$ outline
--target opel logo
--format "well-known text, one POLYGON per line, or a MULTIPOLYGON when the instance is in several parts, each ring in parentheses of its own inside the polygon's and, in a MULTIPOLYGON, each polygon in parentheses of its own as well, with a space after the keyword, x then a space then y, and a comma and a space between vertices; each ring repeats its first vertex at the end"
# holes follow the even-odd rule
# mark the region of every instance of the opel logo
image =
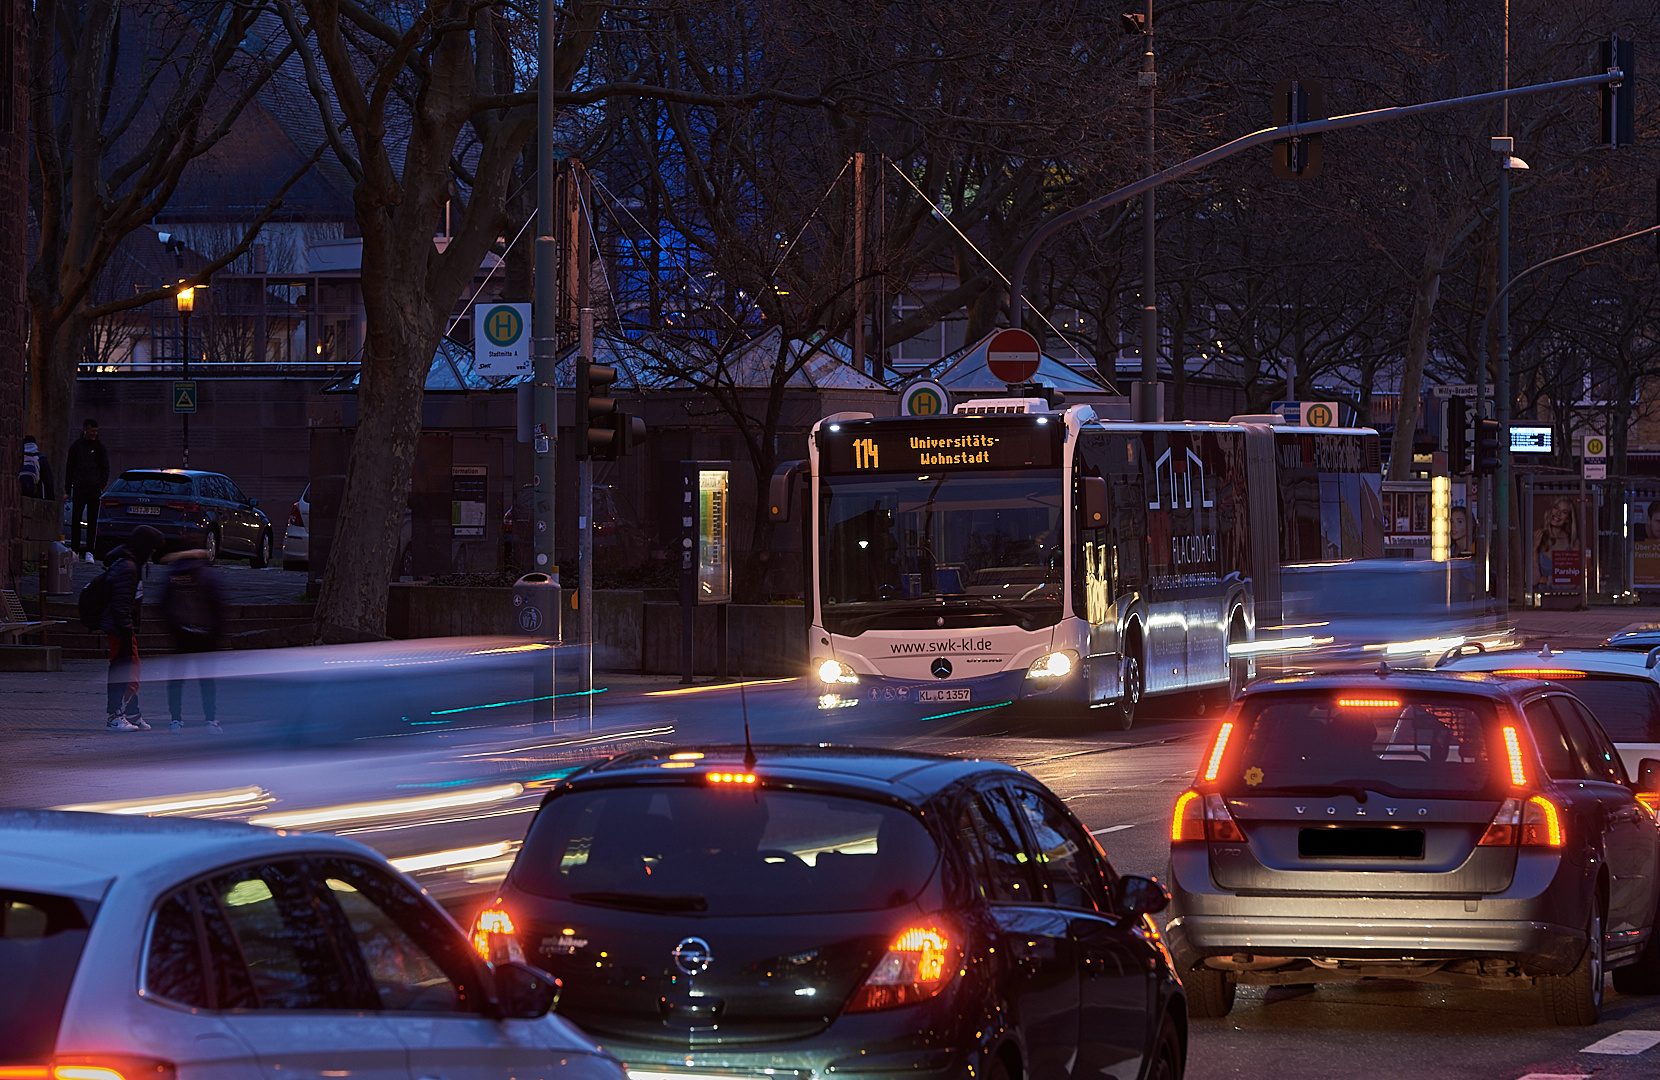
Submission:
POLYGON ((934 659, 929 669, 936 678, 943 679, 949 677, 952 672, 952 665, 950 661, 943 657, 934 659))
POLYGON ((687 937, 680 941, 672 951, 671 956, 677 968, 689 977, 703 974, 712 964, 712 949, 706 941, 698 937, 687 937))

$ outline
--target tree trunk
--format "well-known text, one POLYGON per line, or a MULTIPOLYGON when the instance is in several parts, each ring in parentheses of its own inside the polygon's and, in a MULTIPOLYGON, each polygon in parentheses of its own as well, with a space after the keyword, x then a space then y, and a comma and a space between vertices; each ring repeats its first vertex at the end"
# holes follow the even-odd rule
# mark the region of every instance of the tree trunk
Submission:
POLYGON ((1436 232, 1429 238, 1424 255, 1421 274, 1414 283, 1414 301, 1406 356, 1404 360, 1395 430, 1392 440, 1388 476, 1392 480, 1408 479, 1413 463, 1413 437, 1418 421, 1420 390, 1446 251, 1447 239, 1443 232, 1436 232))
MULTIPOLYGON (((399 278, 387 274, 373 288, 364 287, 364 299, 381 298, 367 311, 369 331, 358 391, 358 418, 329 561, 313 618, 320 641, 352 641, 384 636, 388 589, 395 565, 422 422, 423 384, 438 342, 437 322, 428 304, 399 278)), ((366 280, 374 272, 366 265, 366 280)))
POLYGON ((29 362, 30 376, 26 430, 35 435, 60 487, 67 482, 66 459, 73 428, 78 431, 78 423, 72 415, 79 360, 90 328, 90 322, 76 312, 57 321, 44 317, 39 306, 33 305, 30 316, 29 362))

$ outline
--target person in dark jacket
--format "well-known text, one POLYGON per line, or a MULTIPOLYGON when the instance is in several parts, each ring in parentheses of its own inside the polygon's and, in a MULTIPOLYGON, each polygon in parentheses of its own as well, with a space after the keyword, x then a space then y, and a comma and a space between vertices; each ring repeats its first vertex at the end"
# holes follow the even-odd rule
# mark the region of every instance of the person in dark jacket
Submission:
POLYGON ((99 439, 99 431, 96 419, 84 420, 82 436, 72 444, 68 453, 65 481, 71 497, 70 547, 86 552, 90 562, 96 547, 97 521, 100 497, 109 480, 110 466, 107 451, 99 439), (81 546, 81 524, 84 512, 87 530, 85 546, 81 546))
POLYGON ((48 500, 54 498, 53 474, 33 435, 25 435, 23 445, 23 460, 19 475, 21 494, 27 497, 48 500))
POLYGON ((163 541, 162 535, 151 526, 139 526, 126 544, 113 549, 106 560, 111 596, 100 620, 100 628, 106 633, 110 659, 107 687, 107 729, 115 731, 149 730, 150 726, 143 718, 138 699, 140 664, 136 639, 143 599, 142 586, 143 568, 163 541))
POLYGON ((223 731, 216 718, 216 682, 211 673, 211 662, 202 655, 220 648, 225 623, 223 598, 208 550, 174 550, 158 559, 166 571, 158 599, 161 616, 172 638, 176 656, 171 662, 173 669, 167 685, 171 732, 183 730, 183 690, 187 679, 196 678, 199 682, 203 711, 209 732, 223 731))

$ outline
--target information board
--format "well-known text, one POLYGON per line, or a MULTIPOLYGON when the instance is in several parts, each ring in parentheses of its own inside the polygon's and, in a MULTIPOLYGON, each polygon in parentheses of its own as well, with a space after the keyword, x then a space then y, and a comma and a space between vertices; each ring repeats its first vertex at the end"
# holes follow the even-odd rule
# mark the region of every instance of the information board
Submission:
POLYGON ((838 425, 839 430, 821 429, 818 434, 821 461, 827 474, 854 474, 876 472, 912 472, 931 469, 997 469, 1057 466, 1061 459, 1058 438, 1062 426, 1046 417, 1000 417, 962 416, 925 424, 853 423, 838 425))

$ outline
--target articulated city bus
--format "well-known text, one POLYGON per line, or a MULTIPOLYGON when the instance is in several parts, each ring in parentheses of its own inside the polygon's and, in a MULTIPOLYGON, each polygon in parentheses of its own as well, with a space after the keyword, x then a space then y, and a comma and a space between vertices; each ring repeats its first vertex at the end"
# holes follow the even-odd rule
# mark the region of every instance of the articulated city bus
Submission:
POLYGON ((1088 404, 1052 410, 1041 398, 965 402, 950 416, 878 418, 842 413, 815 424, 801 485, 781 475, 772 499, 774 519, 788 519, 793 489, 804 494, 811 671, 823 683, 821 706, 906 701, 935 715, 1010 705, 1042 711, 1100 711, 1127 729, 1143 695, 1203 689, 1234 690, 1248 678, 1258 620, 1276 609, 1281 565, 1381 557, 1382 537, 1378 435, 1372 430, 1296 428, 1258 423, 1131 423, 1099 420, 1088 404))

